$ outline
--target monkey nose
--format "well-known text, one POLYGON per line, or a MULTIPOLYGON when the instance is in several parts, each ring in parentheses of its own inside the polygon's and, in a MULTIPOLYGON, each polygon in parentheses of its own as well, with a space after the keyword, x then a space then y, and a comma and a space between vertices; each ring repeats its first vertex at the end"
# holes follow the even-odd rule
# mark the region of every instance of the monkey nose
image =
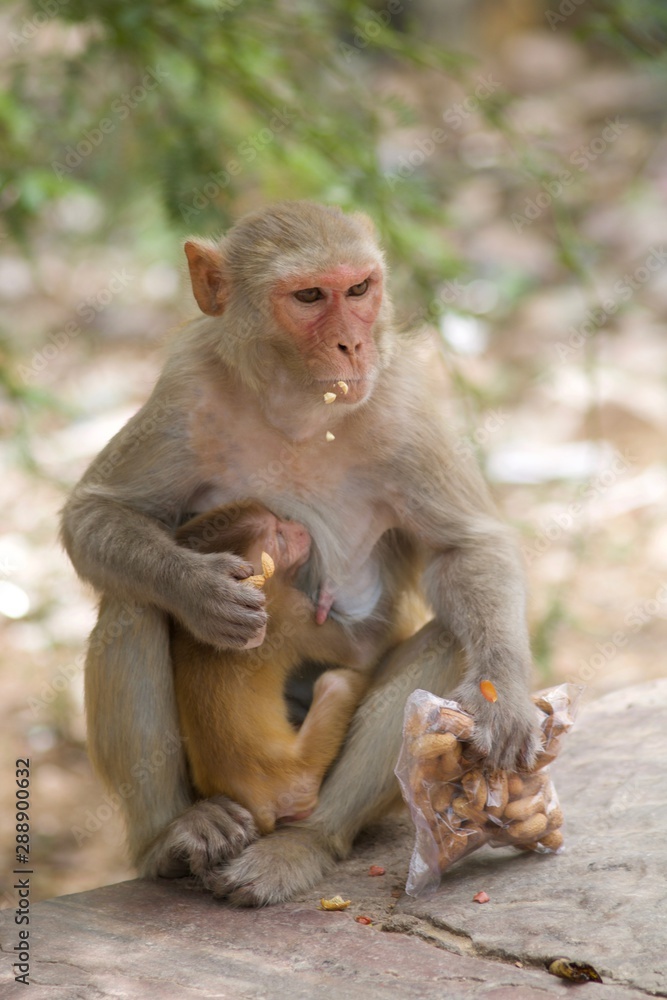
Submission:
POLYGON ((349 343, 339 342, 337 346, 340 351, 344 353, 352 355, 352 356, 356 355, 361 348, 361 342, 353 343, 349 343))

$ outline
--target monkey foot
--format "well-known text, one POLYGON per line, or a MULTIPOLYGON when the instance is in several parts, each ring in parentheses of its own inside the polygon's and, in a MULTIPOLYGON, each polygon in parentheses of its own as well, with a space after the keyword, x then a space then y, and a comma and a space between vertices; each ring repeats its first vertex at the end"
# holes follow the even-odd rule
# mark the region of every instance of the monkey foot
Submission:
POLYGON ((175 877, 190 874, 202 876, 213 867, 239 855, 258 835, 252 816, 248 811, 224 796, 220 795, 196 803, 173 821, 151 847, 142 866, 143 873, 148 876, 175 877))
POLYGON ((290 827, 275 832, 253 843, 238 857, 230 862, 227 866, 209 871, 203 878, 204 885, 219 897, 224 897, 234 906, 262 906, 286 901, 307 890, 326 872, 333 867, 334 859, 312 829, 290 827))

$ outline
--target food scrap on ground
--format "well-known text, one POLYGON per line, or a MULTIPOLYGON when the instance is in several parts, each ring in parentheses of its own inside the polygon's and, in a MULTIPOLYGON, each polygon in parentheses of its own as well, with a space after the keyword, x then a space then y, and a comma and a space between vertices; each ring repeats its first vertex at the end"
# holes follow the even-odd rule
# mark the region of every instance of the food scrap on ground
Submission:
POLYGON ((547 969, 550 974, 569 981, 578 983, 589 982, 604 983, 598 972, 590 965, 586 963, 577 962, 566 958, 558 958, 547 963, 547 969))
POLYGON ((342 896, 336 895, 330 899, 320 898, 320 908, 329 911, 337 911, 345 909, 351 905, 351 900, 344 900, 342 896))

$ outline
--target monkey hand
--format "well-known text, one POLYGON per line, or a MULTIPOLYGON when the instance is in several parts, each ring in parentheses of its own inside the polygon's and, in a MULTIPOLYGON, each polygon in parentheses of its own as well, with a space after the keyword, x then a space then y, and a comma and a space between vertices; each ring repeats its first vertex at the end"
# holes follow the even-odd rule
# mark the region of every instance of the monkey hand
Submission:
POLYGON ((255 572, 251 563, 228 553, 214 553, 208 554, 186 553, 191 559, 188 576, 184 579, 179 605, 171 610, 194 637, 207 644, 220 648, 242 648, 260 643, 267 621, 267 615, 264 609, 265 597, 261 591, 241 582, 255 572))
POLYGON ((464 679, 451 697, 459 703, 474 719, 472 743, 485 758, 490 767, 514 770, 531 767, 541 746, 540 734, 537 724, 535 707, 523 685, 514 684, 508 688, 498 688, 498 701, 490 702, 483 697, 476 680, 464 679))

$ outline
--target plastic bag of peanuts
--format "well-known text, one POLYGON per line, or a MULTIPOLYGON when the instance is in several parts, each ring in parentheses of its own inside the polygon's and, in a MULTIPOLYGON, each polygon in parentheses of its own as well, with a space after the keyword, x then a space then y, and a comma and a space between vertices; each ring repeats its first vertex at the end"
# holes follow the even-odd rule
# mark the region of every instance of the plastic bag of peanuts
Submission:
POLYGON ((419 688, 407 700, 404 718, 403 743, 396 769, 396 774, 416 828, 416 840, 406 886, 407 893, 414 895, 437 887, 441 874, 455 862, 488 843, 491 847, 511 846, 519 849, 545 853, 559 853, 563 844, 562 826, 563 817, 548 767, 560 752, 563 737, 573 724, 576 705, 582 689, 569 683, 533 694, 538 722, 542 735, 542 748, 531 771, 521 772, 485 769, 483 759, 469 742, 475 721, 456 702, 443 699, 419 688))

